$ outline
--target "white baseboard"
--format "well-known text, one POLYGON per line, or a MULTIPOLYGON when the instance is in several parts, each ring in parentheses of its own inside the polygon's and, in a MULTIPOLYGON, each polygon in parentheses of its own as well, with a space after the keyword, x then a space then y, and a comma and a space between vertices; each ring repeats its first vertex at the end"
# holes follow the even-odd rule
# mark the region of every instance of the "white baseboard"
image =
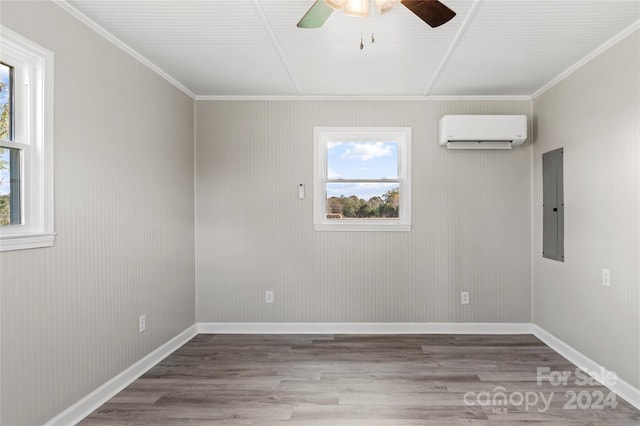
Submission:
MULTIPOLYGON (((167 356, 198 334, 532 334, 578 367, 586 371, 609 371, 597 363, 537 325, 529 323, 196 323, 119 374, 47 422, 46 425, 72 425, 79 422, 167 356)), ((614 385, 603 384, 612 391, 640 410, 640 390, 619 378, 614 385)))
POLYGON ((167 356, 182 346, 188 341, 198 334, 196 324, 194 324, 111 379, 65 410, 44 424, 47 425, 75 425, 150 369, 167 356))
MULTIPOLYGON (((547 345, 581 369, 587 372, 593 372, 604 373, 605 376, 612 372, 575 349, 534 323, 532 327, 534 335, 547 345)), ((628 402, 636 408, 640 410, 640 389, 636 388, 622 379, 618 377, 614 384, 608 383, 601 383, 617 395, 628 402)))
POLYGON ((373 322, 369 323, 197 323, 198 332, 202 334, 532 334, 532 324, 528 323, 380 323, 373 322))

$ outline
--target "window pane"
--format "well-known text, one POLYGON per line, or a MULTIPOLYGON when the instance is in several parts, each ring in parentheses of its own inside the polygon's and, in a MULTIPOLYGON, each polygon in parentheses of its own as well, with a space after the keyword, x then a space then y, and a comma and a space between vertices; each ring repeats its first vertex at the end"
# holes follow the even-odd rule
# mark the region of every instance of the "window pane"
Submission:
POLYGON ((13 68, 3 63, 0 63, 0 140, 13 140, 13 134, 12 109, 13 95, 13 68))
POLYGON ((378 183, 364 182, 362 183, 327 183, 326 188, 327 194, 326 209, 327 219, 366 218, 376 219, 383 218, 399 218, 399 185, 395 182, 391 183, 383 182, 378 183))
POLYGON ((398 177, 398 142, 331 142, 327 144, 327 177, 330 179, 381 179, 388 178, 393 179, 398 177))
POLYGON ((20 150, 16 149, 0 148, 0 225, 16 225, 21 223, 20 204, 20 150))

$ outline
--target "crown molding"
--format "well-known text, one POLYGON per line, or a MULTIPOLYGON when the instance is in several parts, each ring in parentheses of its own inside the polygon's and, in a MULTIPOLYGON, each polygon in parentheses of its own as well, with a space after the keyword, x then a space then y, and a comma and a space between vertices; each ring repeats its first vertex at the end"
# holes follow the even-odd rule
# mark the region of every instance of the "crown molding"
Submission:
MULTIPOLYGON (((559 74, 536 91, 530 95, 484 96, 439 96, 427 95, 423 96, 415 95, 343 95, 329 96, 307 95, 271 96, 258 95, 252 96, 196 95, 185 86, 134 49, 101 26, 64 0, 51 0, 58 6, 119 48, 150 69, 191 98, 200 101, 244 101, 308 100, 317 101, 321 100, 334 101, 342 100, 351 101, 507 101, 532 101, 568 77, 586 64, 636 31, 640 30, 640 19, 598 47, 586 56, 559 74)), ((299 86, 280 49, 275 37, 271 32, 271 40, 274 47, 278 50, 293 84, 299 91, 299 86)), ((259 16, 262 11, 254 0, 254 7, 259 16)), ((472 13, 480 2, 476 0, 472 8, 472 13)), ((444 67, 446 60, 441 63, 440 69, 444 67)), ((263 26, 268 25, 263 18, 262 22, 263 26)), ((427 90, 427 92, 431 89, 434 79, 427 90)))
POLYGON ((423 96, 401 95, 374 95, 368 96, 364 95, 344 96, 335 95, 335 96, 306 95, 297 96, 293 95, 287 96, 271 96, 259 95, 255 96, 249 95, 244 96, 228 95, 202 95, 194 97, 196 101, 424 101, 526 101, 532 101, 531 96, 527 95, 499 96, 423 96))
POLYGON ((611 48, 618 43, 623 40, 634 32, 640 29, 640 19, 610 39, 602 44, 590 53, 580 60, 559 74, 554 78, 544 85, 530 96, 532 100, 534 100, 541 95, 568 77, 601 54, 611 48))
POLYGON ((177 80, 171 76, 138 52, 91 19, 70 4, 65 0, 52 0, 52 2, 80 21, 110 42, 156 73, 168 82, 193 99, 196 98, 195 94, 177 80))

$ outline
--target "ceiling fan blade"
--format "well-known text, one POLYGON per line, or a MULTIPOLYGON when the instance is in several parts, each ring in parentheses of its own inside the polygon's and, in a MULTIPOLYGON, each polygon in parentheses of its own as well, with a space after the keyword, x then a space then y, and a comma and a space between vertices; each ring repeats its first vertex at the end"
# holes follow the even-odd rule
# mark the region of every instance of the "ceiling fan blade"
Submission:
POLYGON ((316 0, 309 10, 306 13, 298 23, 296 27, 303 28, 317 28, 321 27, 331 14, 334 10, 323 0, 316 0))
POLYGON ((456 13, 438 0, 401 0, 401 3, 405 6, 426 23, 433 28, 437 27, 451 20, 456 14, 456 13))

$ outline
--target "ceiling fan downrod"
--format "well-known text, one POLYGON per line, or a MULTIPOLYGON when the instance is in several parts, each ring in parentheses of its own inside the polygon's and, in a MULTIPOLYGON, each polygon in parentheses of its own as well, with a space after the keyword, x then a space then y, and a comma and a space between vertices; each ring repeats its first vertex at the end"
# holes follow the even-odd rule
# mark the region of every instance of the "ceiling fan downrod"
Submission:
MULTIPOLYGON (((360 15, 361 23, 361 33, 360 50, 363 50, 364 46, 363 42, 364 24, 364 14, 362 14, 360 15)), ((364 3, 369 0, 361 0, 361 10, 364 10, 364 3)))

